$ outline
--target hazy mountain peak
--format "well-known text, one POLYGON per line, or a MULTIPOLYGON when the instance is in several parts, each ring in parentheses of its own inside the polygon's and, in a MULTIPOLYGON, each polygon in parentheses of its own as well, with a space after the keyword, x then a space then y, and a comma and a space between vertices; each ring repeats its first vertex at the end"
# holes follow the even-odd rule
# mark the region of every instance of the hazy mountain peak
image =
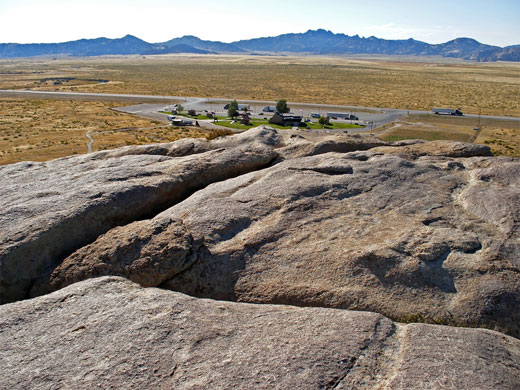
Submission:
POLYGON ((293 33, 238 41, 231 43, 204 40, 192 35, 187 35, 164 42, 151 44, 129 34, 117 39, 102 38, 92 39, 83 39, 69 42, 49 44, 0 44, 0 58, 44 56, 56 55, 89 56, 117 54, 156 54, 186 52, 203 54, 218 53, 242 53, 253 52, 327 54, 343 55, 348 54, 439 56, 481 61, 520 61, 520 49, 515 45, 504 48, 483 44, 472 38, 465 37, 457 38, 442 44, 430 44, 410 38, 399 40, 388 40, 375 37, 362 38, 358 34, 351 36, 340 33, 336 34, 329 30, 320 28, 316 30, 309 29, 304 33, 293 33))
POLYGON ((320 28, 321 29, 314 30, 310 29, 304 34, 311 35, 336 35, 331 31, 320 28))

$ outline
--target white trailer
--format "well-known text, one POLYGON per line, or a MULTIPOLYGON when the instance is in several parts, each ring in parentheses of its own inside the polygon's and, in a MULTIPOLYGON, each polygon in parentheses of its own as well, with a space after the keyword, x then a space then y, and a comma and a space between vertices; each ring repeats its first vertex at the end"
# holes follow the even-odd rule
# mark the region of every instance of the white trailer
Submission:
POLYGON ((450 115, 461 116, 464 114, 459 110, 461 109, 442 108, 433 108, 432 112, 437 115, 450 115))
POLYGON ((334 119, 342 118, 343 119, 348 119, 350 118, 350 114, 345 113, 333 112, 328 112, 327 115, 327 117, 334 119))
MULTIPOLYGON (((241 110, 247 109, 249 112, 250 108, 250 105, 244 104, 238 104, 238 110, 243 111, 241 110)), ((224 107, 225 111, 226 110, 229 108, 229 104, 226 104, 224 107)))
POLYGON ((328 112, 326 116, 332 119, 337 119, 339 118, 349 120, 356 120, 360 119, 356 116, 351 114, 346 113, 332 112, 328 112))

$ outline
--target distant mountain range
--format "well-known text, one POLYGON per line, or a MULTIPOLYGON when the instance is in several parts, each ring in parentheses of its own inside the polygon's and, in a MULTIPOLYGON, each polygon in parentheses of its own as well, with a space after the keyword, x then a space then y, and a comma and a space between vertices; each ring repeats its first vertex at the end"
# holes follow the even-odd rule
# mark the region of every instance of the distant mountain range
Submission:
POLYGON ((218 53, 253 54, 280 53, 327 55, 366 54, 389 55, 439 56, 484 62, 501 61, 520 61, 520 45, 502 47, 487 45, 470 38, 458 38, 442 44, 430 44, 412 39, 404 40, 389 40, 372 37, 367 38, 342 34, 335 34, 330 31, 319 29, 306 32, 245 40, 229 43, 202 40, 194 36, 185 36, 161 43, 149 43, 131 35, 116 39, 100 38, 48 44, 24 44, 8 43, 0 44, 0 58, 32 57, 37 56, 89 56, 112 55, 146 55, 176 53, 214 54, 218 53))

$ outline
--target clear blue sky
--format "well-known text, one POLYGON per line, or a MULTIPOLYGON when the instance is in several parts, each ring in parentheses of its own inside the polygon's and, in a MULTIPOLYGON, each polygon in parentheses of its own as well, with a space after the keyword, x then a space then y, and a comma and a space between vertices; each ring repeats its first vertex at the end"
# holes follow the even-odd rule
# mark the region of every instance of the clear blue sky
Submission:
POLYGON ((406 0, 345 0, 262 0, 188 0, 184 1, 170 0, 0 0, 0 42, 32 43, 37 42, 60 42, 85 38, 107 37, 116 38, 131 34, 150 42, 160 42, 184 35, 195 35, 203 39, 229 41, 323 28, 337 33, 393 39, 406 39, 410 37, 430 43, 440 43, 459 37, 472 37, 484 43, 502 46, 520 44, 520 0, 438 0, 434 1, 406 0))

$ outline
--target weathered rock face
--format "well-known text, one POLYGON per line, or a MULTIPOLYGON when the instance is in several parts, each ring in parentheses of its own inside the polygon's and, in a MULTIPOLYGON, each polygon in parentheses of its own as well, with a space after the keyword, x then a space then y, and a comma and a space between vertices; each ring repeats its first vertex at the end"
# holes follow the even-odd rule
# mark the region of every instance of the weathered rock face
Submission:
POLYGON ((487 327, 520 338, 520 160, 489 158, 489 147, 457 143, 411 141, 389 144, 372 137, 338 134, 328 135, 258 128, 235 136, 211 141, 183 140, 175 143, 126 148, 43 163, 21 163, 0 168, 0 197, 4 202, 0 215, 0 303, 32 297, 36 298, 0 306, 0 364, 3 369, 0 388, 136 388, 239 388, 516 389, 520 387, 520 341, 494 331, 420 324, 402 325, 391 321, 427 321, 460 326, 487 327), (187 293, 193 296, 265 304, 255 305, 192 298, 166 289, 187 293), (359 312, 294 306, 311 306, 363 310, 359 312))
POLYGON ((28 388, 49 389, 59 386, 73 389, 112 388, 136 389, 159 388, 324 389, 512 389, 520 388, 520 341, 489 330, 456 328, 421 324, 404 325, 396 324, 379 314, 319 308, 298 308, 285 306, 255 305, 197 299, 173 292, 150 288, 145 289, 122 278, 92 278, 46 296, 0 306, 0 363, 2 367, 0 387, 8 389, 28 388))
POLYGON ((388 146, 378 146, 371 148, 373 152, 380 152, 386 154, 395 154, 400 155, 406 158, 411 157, 415 159, 422 156, 433 156, 456 157, 492 156, 490 149, 486 145, 472 144, 459 142, 441 141, 434 141, 430 142, 419 142, 408 144, 402 144, 396 143, 396 145, 388 146))
POLYGON ((44 163, 22 163, 0 167, 1 186, 0 191, 3 207, 0 217, 1 230, 0 234, 0 302, 8 302, 25 298, 35 278, 52 269, 66 256, 112 228, 152 215, 180 201, 195 191, 213 182, 243 174, 269 165, 278 155, 273 149, 259 146, 253 147, 218 149, 199 154, 176 158, 160 155, 127 155, 116 157, 107 156, 104 152, 80 157, 66 158, 44 163))
MULTIPOLYGON (((67 256, 114 227, 152 216, 211 183, 263 168, 275 160, 308 154, 316 143, 315 139, 307 140, 295 133, 287 132, 281 133, 269 128, 258 128, 237 135, 213 140, 187 139, 171 143, 128 147, 78 157, 66 158, 44 163, 22 163, 0 168, 0 198, 4 201, 0 214, 0 223, 3 228, 0 232, 0 304, 26 298, 29 290, 37 278, 53 270, 67 256)), ((373 137, 361 137, 329 134, 326 139, 343 147, 367 149, 367 145, 386 145, 373 137)))
POLYGON ((138 221, 110 231, 67 257, 52 273, 37 280, 31 290, 31 296, 38 296, 93 276, 120 275, 147 286, 159 286, 201 297, 260 303, 279 303, 303 306, 319 306, 379 312, 395 320, 407 321, 420 320, 455 325, 487 327, 520 337, 520 296, 518 223, 520 162, 516 160, 488 158, 453 158, 444 156, 488 154, 489 149, 457 143, 430 145, 423 143, 405 144, 401 153, 383 154, 382 150, 345 153, 330 153, 290 159, 299 153, 313 154, 318 144, 297 138, 291 145, 273 142, 288 159, 272 167, 213 184, 149 220, 138 221), (421 156, 416 150, 426 150, 437 156, 421 156))

